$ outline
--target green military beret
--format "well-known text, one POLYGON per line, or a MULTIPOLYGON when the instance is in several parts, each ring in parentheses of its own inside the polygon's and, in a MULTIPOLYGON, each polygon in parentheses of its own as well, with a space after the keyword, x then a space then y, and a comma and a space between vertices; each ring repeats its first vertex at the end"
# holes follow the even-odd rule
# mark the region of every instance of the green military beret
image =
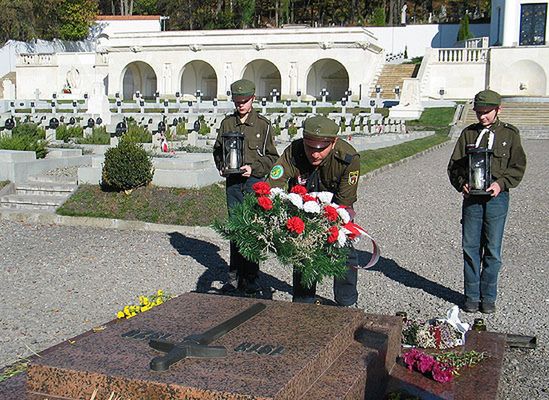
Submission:
POLYGON ((478 111, 485 112, 493 110, 501 105, 501 95, 494 91, 488 89, 479 92, 475 95, 474 102, 474 108, 473 106, 474 111, 478 111))
POLYGON ((306 145, 313 148, 321 149, 326 147, 334 141, 339 131, 339 126, 332 120, 323 116, 314 116, 305 120, 303 124, 303 138, 306 145))
POLYGON ((232 98, 234 101, 238 101, 247 100, 255 94, 255 83, 246 79, 241 79, 231 84, 231 88, 232 98))

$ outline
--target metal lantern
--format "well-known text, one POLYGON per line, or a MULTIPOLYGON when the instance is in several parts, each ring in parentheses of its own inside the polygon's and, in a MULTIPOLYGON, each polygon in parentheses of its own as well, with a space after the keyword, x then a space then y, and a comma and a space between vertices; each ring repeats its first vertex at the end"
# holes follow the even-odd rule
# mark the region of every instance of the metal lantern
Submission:
POLYGON ((244 135, 239 132, 227 132, 222 134, 223 148, 223 175, 237 174, 241 174, 244 172, 240 169, 243 165, 243 149, 244 135))
POLYGON ((471 194, 477 194, 487 195, 486 189, 492 184, 491 167, 491 162, 493 151, 483 147, 474 147, 472 146, 467 148, 468 163, 469 177, 468 181, 471 194))

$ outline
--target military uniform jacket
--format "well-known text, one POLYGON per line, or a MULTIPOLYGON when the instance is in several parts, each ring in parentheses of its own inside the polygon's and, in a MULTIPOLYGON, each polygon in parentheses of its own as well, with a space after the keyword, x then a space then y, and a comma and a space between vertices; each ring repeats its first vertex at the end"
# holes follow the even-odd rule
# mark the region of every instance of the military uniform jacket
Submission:
POLYGON ((213 150, 214 161, 218 170, 221 170, 223 165, 223 149, 222 134, 228 132, 239 132, 244 134, 243 151, 243 164, 251 166, 252 170, 251 176, 261 178, 267 175, 270 171, 271 167, 278 157, 278 154, 274 143, 271 126, 269 120, 262 116, 252 109, 245 122, 241 122, 237 112, 226 117, 221 123, 213 150))
POLYGON ((306 186, 310 192, 315 191, 327 191, 334 194, 333 202, 340 205, 351 207, 357 199, 357 189, 360 172, 360 156, 350 144, 338 138, 333 149, 319 166, 315 167, 310 164, 305 153, 303 138, 294 141, 288 146, 272 168, 268 181, 271 186, 288 189, 298 184, 306 186))
MULTIPOLYGON (((493 153, 491 165, 491 173, 494 181, 498 183, 502 191, 506 191, 510 188, 516 187, 522 179, 526 168, 526 156, 522 147, 518 129, 512 125, 496 119, 493 125, 489 128, 494 134, 494 142, 492 147, 493 153)), ((466 154, 466 146, 475 144, 480 133, 484 128, 480 123, 476 123, 469 126, 463 130, 456 144, 447 168, 451 184, 461 193, 463 186, 468 180, 468 158, 466 154)), ((488 135, 484 134, 479 147, 488 147, 488 135)))

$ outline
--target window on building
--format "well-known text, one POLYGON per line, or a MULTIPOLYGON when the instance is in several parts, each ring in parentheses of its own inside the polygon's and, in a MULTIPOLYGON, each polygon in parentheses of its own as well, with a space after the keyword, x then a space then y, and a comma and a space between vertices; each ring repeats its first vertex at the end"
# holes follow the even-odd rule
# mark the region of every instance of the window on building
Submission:
POLYGON ((537 3, 535 4, 521 4, 520 38, 519 45, 545 45, 546 17, 547 19, 547 3, 537 3))

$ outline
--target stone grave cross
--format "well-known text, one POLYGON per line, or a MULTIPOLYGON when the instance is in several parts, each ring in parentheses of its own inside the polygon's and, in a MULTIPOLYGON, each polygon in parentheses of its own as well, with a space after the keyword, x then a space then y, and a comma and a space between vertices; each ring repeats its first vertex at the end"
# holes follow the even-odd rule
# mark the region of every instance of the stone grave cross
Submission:
POLYGON ((230 331, 249 320, 257 314, 265 309, 266 305, 262 303, 255 303, 244 311, 200 334, 187 336, 182 342, 174 343, 158 339, 150 340, 149 346, 167 354, 153 358, 150 363, 150 368, 155 371, 166 371, 173 364, 185 358, 217 358, 227 356, 227 349, 223 346, 209 346, 209 344, 226 334, 230 331))

